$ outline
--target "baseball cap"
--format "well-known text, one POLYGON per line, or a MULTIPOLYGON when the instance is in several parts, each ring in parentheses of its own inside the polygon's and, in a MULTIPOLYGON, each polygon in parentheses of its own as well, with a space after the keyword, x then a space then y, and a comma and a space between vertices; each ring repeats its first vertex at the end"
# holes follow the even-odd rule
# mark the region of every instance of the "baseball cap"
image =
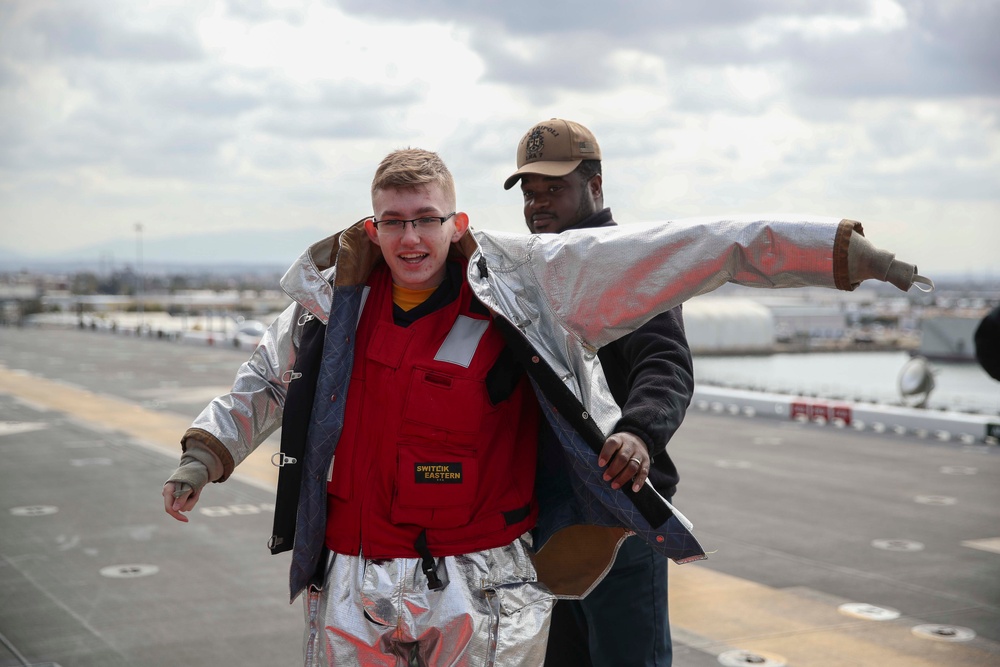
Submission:
POLYGON ((564 176, 575 170, 584 159, 601 160, 600 148, 594 135, 584 126, 572 121, 554 118, 536 124, 520 140, 517 151, 517 162, 518 170, 505 181, 504 188, 509 189, 525 174, 539 174, 549 176, 564 176))

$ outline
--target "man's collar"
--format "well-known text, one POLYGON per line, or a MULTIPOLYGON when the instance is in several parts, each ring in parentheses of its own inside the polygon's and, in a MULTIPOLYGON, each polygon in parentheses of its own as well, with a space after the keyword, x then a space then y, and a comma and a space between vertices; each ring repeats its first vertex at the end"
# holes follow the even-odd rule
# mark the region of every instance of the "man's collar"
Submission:
POLYGON ((585 218, 574 225, 570 226, 563 230, 592 228, 596 227, 615 226, 616 224, 613 218, 610 208, 605 208, 585 218))

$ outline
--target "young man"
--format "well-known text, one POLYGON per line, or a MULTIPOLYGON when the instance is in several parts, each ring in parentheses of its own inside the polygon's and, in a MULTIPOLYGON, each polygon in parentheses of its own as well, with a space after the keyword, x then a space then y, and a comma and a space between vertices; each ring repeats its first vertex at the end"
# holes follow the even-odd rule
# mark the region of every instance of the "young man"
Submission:
POLYGON ((467 233, 468 217, 456 211, 452 178, 436 154, 410 148, 390 154, 378 168, 372 188, 374 215, 311 247, 281 281, 294 303, 273 323, 227 393, 213 400, 184 435, 181 465, 163 486, 164 511, 180 521, 194 508, 207 481, 221 482, 280 424, 282 449, 272 460, 280 466, 271 549, 274 554, 291 549, 290 590, 292 600, 307 589, 305 664, 538 665, 543 661, 553 593, 582 596, 600 580, 623 536, 633 533, 679 563, 705 557, 684 518, 636 476, 631 446, 607 446, 607 435, 620 416, 602 375, 596 351, 654 316, 728 280, 758 286, 818 285, 846 289, 866 278, 888 279, 905 291, 914 281, 915 269, 865 245, 855 253, 858 224, 847 221, 757 221, 681 224, 631 231, 593 230, 573 243, 539 241, 540 236, 467 233), (535 475, 539 407, 556 440, 539 457, 560 459, 553 475, 535 475), (628 269, 641 269, 648 289, 636 291, 628 269), (748 252, 746 242, 767 244, 767 252, 748 252), (720 255, 705 261, 707 241, 720 255), (534 527, 531 555, 524 532, 534 527), (581 253, 589 257, 586 271, 579 270, 581 253))
MULTIPOLYGON (((414 149, 392 153, 379 165, 371 189, 374 217, 339 236, 339 245, 313 247, 312 258, 321 268, 332 259, 337 264, 319 276, 310 260, 299 264, 283 282, 301 306, 285 313, 239 376, 232 395, 215 400, 185 435, 186 459, 164 488, 166 510, 179 520, 194 507, 204 481, 224 479, 240 457, 277 425, 279 412, 304 441, 306 476, 323 478, 313 517, 305 518, 309 505, 298 505, 300 524, 321 520, 322 540, 299 533, 295 540, 328 550, 306 599, 309 630, 305 651, 307 665, 425 664, 485 664, 540 664, 553 597, 537 582, 524 533, 533 527, 537 513, 534 486, 539 407, 522 370, 506 355, 504 340, 465 280, 466 260, 452 248, 467 232, 469 216, 456 210, 455 182, 436 154, 414 149), (364 304, 355 330, 348 335, 330 323, 321 355, 313 352, 307 366, 285 360, 311 346, 304 319, 338 312, 327 278, 336 286, 348 285, 364 304), (313 374, 311 396, 297 395, 283 383, 301 384, 295 373, 313 374), (510 599, 520 600, 515 613, 503 607, 510 599), (334 379, 346 363, 351 370, 334 379)), ((313 572, 315 556, 293 562, 293 596, 313 572)))
MULTIPOLYGON (((673 658, 669 625, 667 560, 640 539, 627 539, 620 548, 611 570, 601 583, 582 600, 560 600, 554 608, 545 665, 551 666, 615 665, 621 667, 670 667, 673 658)), ((622 415, 607 443, 613 448, 617 443, 632 445, 634 469, 640 479, 647 477, 658 493, 669 501, 675 493, 679 475, 665 447, 683 420, 694 390, 692 360, 684 332, 680 306, 657 316, 633 332, 601 348, 598 354, 607 382, 622 415)), ((610 208, 604 208, 600 146, 588 128, 569 120, 553 119, 536 124, 524 134, 517 148, 517 171, 503 183, 506 190, 520 181, 525 222, 531 233, 560 233, 570 230, 616 226, 610 208)))

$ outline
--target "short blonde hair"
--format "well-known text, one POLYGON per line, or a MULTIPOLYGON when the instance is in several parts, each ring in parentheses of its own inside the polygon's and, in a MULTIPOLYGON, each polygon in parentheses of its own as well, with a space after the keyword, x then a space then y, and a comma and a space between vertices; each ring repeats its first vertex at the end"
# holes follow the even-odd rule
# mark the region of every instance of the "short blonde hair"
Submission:
POLYGON ((448 203, 454 209, 456 202, 456 192, 454 180, 446 165, 437 153, 417 148, 409 148, 393 151, 382 160, 377 169, 371 185, 371 194, 373 201, 377 192, 393 189, 413 189, 423 185, 435 183, 439 185, 448 203))

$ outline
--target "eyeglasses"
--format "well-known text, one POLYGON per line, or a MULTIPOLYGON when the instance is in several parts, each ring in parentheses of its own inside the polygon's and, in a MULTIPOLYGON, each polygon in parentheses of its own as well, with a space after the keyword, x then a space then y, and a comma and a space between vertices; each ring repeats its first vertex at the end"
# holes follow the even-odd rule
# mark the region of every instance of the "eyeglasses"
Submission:
POLYGON ((373 220, 373 224, 378 232, 387 235, 402 235, 405 231, 407 223, 412 224, 414 230, 418 233, 433 229, 435 224, 443 225, 446 220, 457 214, 453 212, 445 216, 424 216, 419 218, 408 220, 384 219, 386 220, 373 220))

